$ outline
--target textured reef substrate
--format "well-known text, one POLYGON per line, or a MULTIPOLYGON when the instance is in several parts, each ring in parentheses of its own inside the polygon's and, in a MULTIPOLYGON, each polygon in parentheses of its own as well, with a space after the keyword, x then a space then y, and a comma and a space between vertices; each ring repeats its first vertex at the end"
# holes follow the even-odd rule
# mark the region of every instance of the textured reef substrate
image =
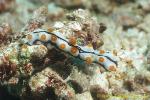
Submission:
POLYGON ((150 25, 149 17, 150 19, 150 1, 148 0, 142 1, 144 0, 93 0, 92 2, 88 0, 72 0, 72 3, 68 0, 56 0, 52 2, 51 0, 39 0, 38 2, 35 0, 1 0, 0 3, 0 99, 7 100, 11 99, 16 100, 26 100, 30 99, 37 100, 63 100, 61 99, 70 100, 110 100, 114 99, 121 100, 127 99, 134 100, 148 100, 150 96, 150 41, 149 43, 150 33, 149 27, 150 25), (56 39, 55 37, 46 42, 47 37, 41 33, 37 33, 39 37, 35 37, 32 32, 38 29, 43 29, 58 36, 58 41, 56 44, 51 42, 56 39), (112 63, 108 62, 108 60, 113 61, 107 51, 109 51, 115 58, 118 66, 110 68, 110 71, 104 70, 110 67, 104 67, 112 63), (97 60, 97 56, 93 56, 93 50, 101 53, 106 56, 107 59, 101 59, 97 60), (67 45, 69 44, 78 48, 68 49, 67 45), (77 53, 80 57, 75 57, 76 51, 85 51, 82 53, 77 53), (101 62, 100 64, 92 63, 97 61, 101 62), (33 44, 31 40, 36 40, 33 44), (63 39, 68 41, 66 43, 63 39), (71 50, 71 53, 67 50, 71 50), (88 50, 88 53, 84 53, 88 50), (56 34, 58 32, 61 34, 56 34))

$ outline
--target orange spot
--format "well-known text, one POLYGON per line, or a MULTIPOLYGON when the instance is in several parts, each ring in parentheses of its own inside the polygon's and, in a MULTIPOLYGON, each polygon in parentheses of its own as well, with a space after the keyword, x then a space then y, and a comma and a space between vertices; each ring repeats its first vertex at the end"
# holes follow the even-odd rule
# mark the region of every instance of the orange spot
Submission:
POLYGON ((57 41, 57 37, 54 35, 51 36, 51 41, 55 43, 57 41))
POLYGON ((79 50, 75 47, 72 47, 71 49, 71 53, 74 54, 79 50))
POLYGON ((100 50, 99 52, 100 54, 104 54, 106 52, 104 50, 100 50))
POLYGON ((99 62, 104 62, 106 60, 102 57, 100 57, 99 60, 99 62))
POLYGON ((27 37, 28 40, 32 40, 32 38, 33 38, 31 34, 28 34, 27 37))
POLYGON ((61 49, 65 49, 66 45, 64 44, 60 44, 59 48, 61 49))
POLYGON ((74 37, 70 37, 69 39, 69 43, 73 45, 77 44, 76 43, 76 38, 74 37))
POLYGON ((40 40, 45 41, 46 39, 46 35, 44 34, 42 34, 40 38, 40 40))
POLYGON ((116 71, 116 67, 113 65, 112 65, 107 68, 111 71, 116 71))
POLYGON ((50 27, 46 30, 49 32, 53 32, 54 29, 51 27, 50 27))
POLYGON ((86 59, 85 59, 87 64, 91 64, 92 62, 92 58, 90 57, 86 57, 86 59))

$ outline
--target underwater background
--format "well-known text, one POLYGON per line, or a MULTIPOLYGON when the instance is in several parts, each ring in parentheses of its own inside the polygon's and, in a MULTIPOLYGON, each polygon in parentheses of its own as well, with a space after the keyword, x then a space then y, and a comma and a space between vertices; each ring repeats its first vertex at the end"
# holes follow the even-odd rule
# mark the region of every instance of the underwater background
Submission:
POLYGON ((78 100, 150 100, 150 0, 0 0, 0 100, 78 100))

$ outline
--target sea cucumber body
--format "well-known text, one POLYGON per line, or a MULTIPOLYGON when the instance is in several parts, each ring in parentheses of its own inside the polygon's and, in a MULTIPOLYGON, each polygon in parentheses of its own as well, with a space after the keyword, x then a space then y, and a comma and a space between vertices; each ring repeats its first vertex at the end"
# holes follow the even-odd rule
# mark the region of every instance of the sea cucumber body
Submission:
POLYGON ((85 46, 74 45, 69 42, 69 40, 62 36, 63 35, 59 32, 54 32, 52 33, 45 30, 39 29, 36 30, 28 34, 26 40, 27 38, 27 44, 32 45, 34 45, 35 41, 39 41, 44 44, 47 43, 48 43, 54 46, 60 50, 64 52, 66 52, 70 54, 75 57, 79 57, 78 58, 83 60, 87 62, 88 64, 95 63, 99 64, 105 68, 107 70, 111 71, 115 71, 117 66, 117 60, 116 62, 115 58, 112 53, 108 52, 109 51, 105 52, 104 50, 98 51, 99 50, 95 50, 91 47, 85 46))

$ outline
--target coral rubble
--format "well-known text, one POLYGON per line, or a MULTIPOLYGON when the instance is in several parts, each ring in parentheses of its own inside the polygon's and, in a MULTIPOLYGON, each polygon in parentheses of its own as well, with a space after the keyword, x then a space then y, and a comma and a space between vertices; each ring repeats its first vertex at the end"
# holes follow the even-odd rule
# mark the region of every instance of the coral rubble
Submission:
POLYGON ((147 27, 149 24, 149 0, 142 1, 138 0, 137 1, 133 0, 132 1, 126 0, 95 0, 91 1, 85 0, 75 0, 71 1, 67 0, 38 0, 40 1, 33 0, 29 1, 11 0, 0 0, 0 22, 3 22, 0 26, 0 87, 5 87, 8 93, 15 97, 18 97, 22 100, 27 100, 31 99, 36 100, 107 100, 122 100, 126 99, 137 100, 148 100, 150 97, 150 55, 149 28, 147 27), (42 6, 46 1, 47 5, 42 6), (15 8, 14 5, 18 5, 15 8), (75 9, 79 7, 82 8, 75 9))

